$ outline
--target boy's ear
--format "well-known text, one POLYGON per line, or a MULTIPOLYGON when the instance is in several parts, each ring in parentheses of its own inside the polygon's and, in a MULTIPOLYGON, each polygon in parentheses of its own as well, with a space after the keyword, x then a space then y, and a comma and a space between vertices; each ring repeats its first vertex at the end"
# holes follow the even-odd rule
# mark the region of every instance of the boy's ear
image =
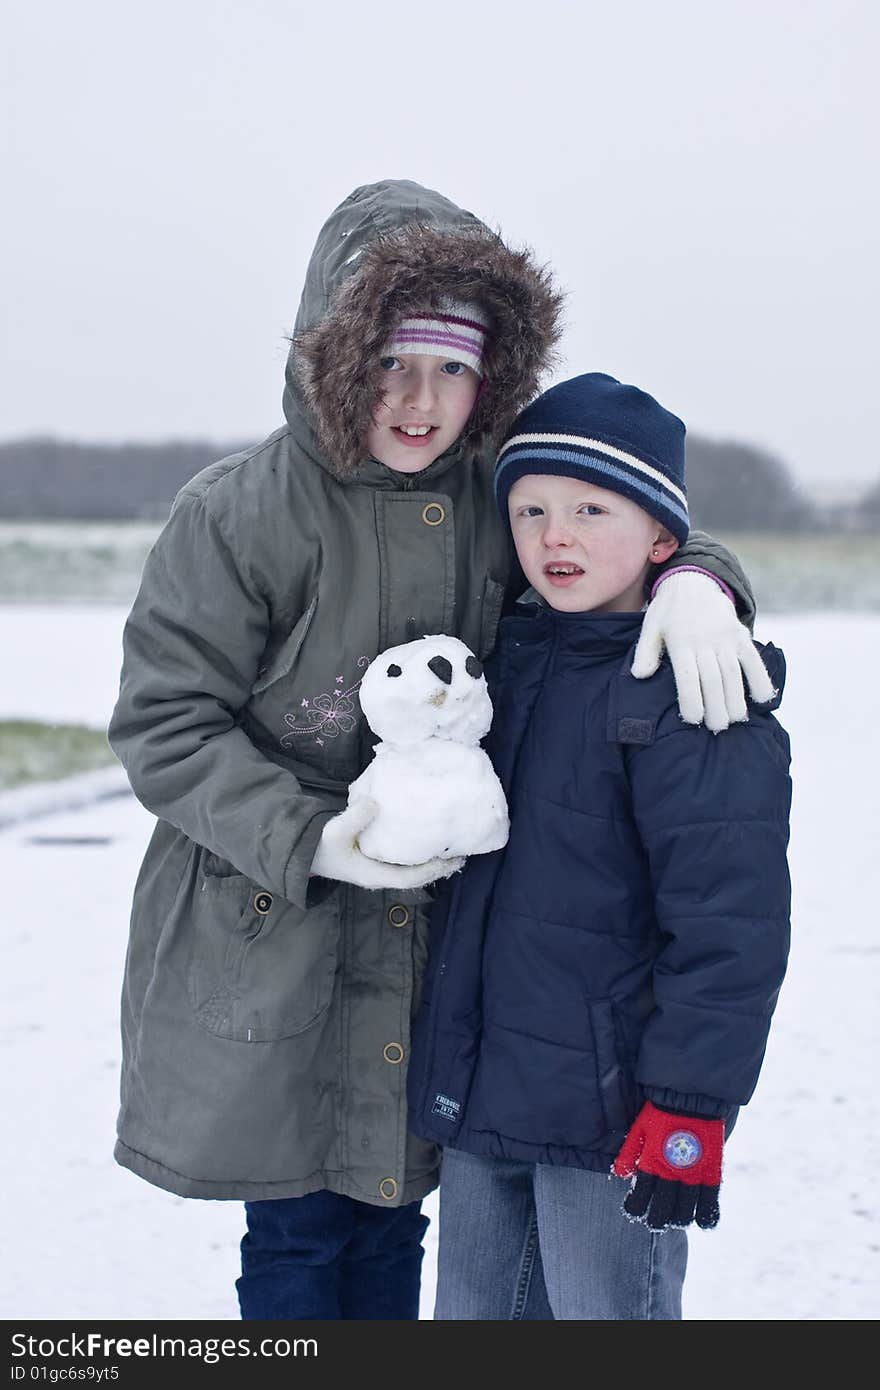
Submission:
POLYGON ((679 542, 666 528, 660 525, 653 541, 649 557, 652 564, 660 564, 667 560, 679 547, 679 542))

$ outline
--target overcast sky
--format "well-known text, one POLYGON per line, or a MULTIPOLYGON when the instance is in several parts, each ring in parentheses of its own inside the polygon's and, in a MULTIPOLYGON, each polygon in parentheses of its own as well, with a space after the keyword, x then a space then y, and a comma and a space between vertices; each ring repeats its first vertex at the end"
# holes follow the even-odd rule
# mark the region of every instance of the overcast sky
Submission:
POLYGON ((777 453, 810 489, 831 478, 865 486, 880 477, 878 361, 878 13, 875 0, 617 0, 613 3, 501 0, 465 3, 231 0, 7 0, 0 74, 4 112, 2 254, 6 310, 0 379, 0 439, 43 432, 83 440, 191 438, 255 442, 280 424, 283 363, 309 254, 323 219, 355 186, 386 177, 406 177, 438 189, 552 265, 568 295, 562 376, 598 369, 646 388, 703 436, 748 440, 777 453))

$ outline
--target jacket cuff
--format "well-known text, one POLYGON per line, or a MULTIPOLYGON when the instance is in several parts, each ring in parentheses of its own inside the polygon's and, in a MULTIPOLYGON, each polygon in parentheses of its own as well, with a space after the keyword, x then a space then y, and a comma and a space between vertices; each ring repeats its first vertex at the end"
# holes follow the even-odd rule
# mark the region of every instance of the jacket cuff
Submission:
POLYGON ((712 1119, 725 1119, 735 1107, 735 1103, 698 1093, 679 1092, 672 1089, 642 1085, 641 1089, 645 1099, 649 1100, 660 1109, 677 1113, 693 1118, 712 1119))
POLYGON ((296 841, 284 872, 284 898, 304 910, 312 907, 325 898, 335 885, 332 881, 318 876, 311 877, 309 872, 325 825, 339 811, 327 810, 316 813, 296 841))

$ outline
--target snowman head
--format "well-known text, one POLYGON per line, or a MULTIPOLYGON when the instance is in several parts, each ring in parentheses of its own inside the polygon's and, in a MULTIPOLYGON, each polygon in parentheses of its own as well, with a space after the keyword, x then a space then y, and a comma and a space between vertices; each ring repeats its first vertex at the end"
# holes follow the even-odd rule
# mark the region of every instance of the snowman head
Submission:
POLYGON ((432 736, 475 746, 490 727, 493 711, 481 663, 465 644, 453 637, 438 635, 423 637, 380 653, 369 665, 362 680, 359 692, 361 707, 372 730, 385 742, 396 744, 417 743, 432 736))

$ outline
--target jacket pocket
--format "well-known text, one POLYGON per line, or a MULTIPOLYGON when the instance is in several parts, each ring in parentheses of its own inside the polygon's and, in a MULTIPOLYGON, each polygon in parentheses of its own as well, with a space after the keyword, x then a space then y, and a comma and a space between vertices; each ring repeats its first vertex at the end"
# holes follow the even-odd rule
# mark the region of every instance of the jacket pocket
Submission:
POLYGON ((628 1129, 635 1113, 630 1074, 622 1055, 614 1007, 611 999, 590 1000, 589 1014, 596 1064, 596 1072, 599 1094, 608 1130, 628 1129))
POLYGON ((252 688, 252 695, 260 694, 285 676, 291 671, 310 627, 317 605, 317 593, 299 620, 265 667, 261 671, 252 688))
POLYGON ((241 1042, 270 1042, 297 1035, 316 1022, 330 1006, 335 976, 339 930, 338 893, 334 892, 310 909, 302 909, 257 885, 215 855, 206 854, 197 882, 193 905, 193 931, 187 981, 189 996, 200 1026, 217 1036, 241 1042))
POLYGON ((504 586, 487 576, 484 587, 481 611, 479 648, 477 655, 482 660, 488 656, 494 647, 505 595, 504 586))

